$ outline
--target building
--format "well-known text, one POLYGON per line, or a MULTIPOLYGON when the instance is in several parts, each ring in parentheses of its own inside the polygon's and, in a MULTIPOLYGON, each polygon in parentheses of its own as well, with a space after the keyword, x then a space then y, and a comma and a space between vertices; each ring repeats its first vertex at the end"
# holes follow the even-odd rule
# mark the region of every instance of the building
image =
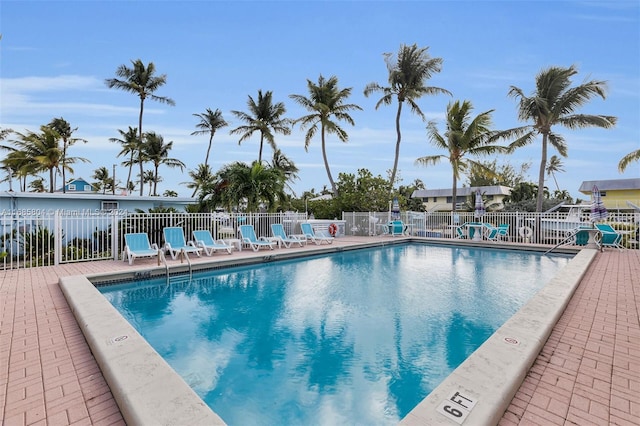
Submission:
MULTIPOLYGON (((499 210, 504 207, 503 200, 505 197, 509 196, 511 192, 511 188, 503 186, 481 186, 479 187, 469 187, 457 188, 456 201, 459 209, 465 202, 469 201, 473 204, 474 200, 469 198, 475 194, 476 190, 480 190, 487 208, 493 210, 499 210)), ((451 187, 446 189, 437 189, 417 190, 412 194, 411 198, 421 198, 426 211, 449 211, 453 210, 453 196, 451 187)))
POLYGON ((579 189, 580 192, 591 197, 594 184, 598 187, 603 202, 606 208, 611 210, 622 209, 636 209, 640 204, 640 178, 634 178, 630 179, 596 180, 587 181, 583 181, 579 189))
MULTIPOLYGON (((80 178, 74 179, 65 185, 65 193, 75 193, 79 192, 88 193, 96 192, 96 188, 91 184, 85 180, 81 176, 80 178)), ((62 192, 62 188, 60 188, 55 191, 58 192, 62 192)))
MULTIPOLYGON (((184 212, 186 205, 196 203, 195 198, 177 197, 159 197, 104 194, 86 191, 85 187, 76 189, 64 194, 60 192, 49 193, 21 192, 6 191, 0 193, 0 216, 15 214, 26 216, 45 216, 52 215, 57 211, 67 215, 73 215, 77 216, 101 213, 107 213, 114 210, 121 212, 134 212, 138 209, 144 211, 161 207, 166 208, 174 208, 180 212, 184 212)), ((86 182, 82 178, 76 181, 86 182)))

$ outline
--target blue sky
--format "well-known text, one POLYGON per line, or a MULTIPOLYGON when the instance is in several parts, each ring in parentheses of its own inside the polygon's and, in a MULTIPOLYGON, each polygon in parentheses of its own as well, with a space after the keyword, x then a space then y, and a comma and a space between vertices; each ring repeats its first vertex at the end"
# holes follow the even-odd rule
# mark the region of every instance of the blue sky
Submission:
MULTIPOLYGON (((91 164, 76 164, 74 176, 89 179, 96 167, 117 165, 117 178, 126 180, 127 169, 120 165, 119 145, 107 140, 137 123, 139 100, 135 95, 106 87, 104 80, 115 77, 116 67, 136 59, 154 63, 159 74, 167 74, 167 84, 155 93, 175 100, 176 107, 146 101, 143 131, 154 131, 173 143, 172 157, 181 159, 190 171, 204 160, 209 137, 191 135, 198 120, 193 114, 219 108, 230 125, 215 135, 209 162, 215 170, 232 161, 250 162, 258 158, 259 134, 238 146, 238 137, 228 132, 241 124, 229 111, 245 111, 248 95, 256 97, 259 89, 273 91, 275 101, 285 102, 289 119, 307 114, 288 97, 293 94, 307 95, 306 80, 317 81, 319 75, 338 76, 340 87, 353 89, 348 102, 360 105, 364 110, 351 112, 356 126, 344 125, 350 140, 344 144, 331 135, 327 140, 328 157, 334 179, 342 172, 355 174, 361 167, 385 178, 394 161, 396 103, 374 110, 380 95, 364 98, 363 89, 370 82, 387 83, 384 52, 397 52, 400 44, 417 44, 443 60, 443 69, 427 83, 451 91, 454 97, 442 95, 421 98, 417 101, 429 120, 438 120, 441 132, 447 104, 453 100, 471 100, 476 114, 492 109, 495 130, 519 126, 516 101, 506 95, 512 85, 532 94, 536 74, 545 67, 577 65, 576 85, 587 79, 608 80, 608 99, 595 99, 579 112, 618 116, 615 129, 556 130, 566 136, 569 156, 563 160, 565 172, 556 175, 561 188, 585 199, 577 190, 583 180, 640 177, 640 163, 632 164, 623 175, 616 170, 620 157, 640 147, 640 4, 636 1, 571 2, 567 1, 263 1, 259 2, 193 1, 0 1, 0 127, 35 131, 55 117, 63 117, 79 130, 74 134, 89 141, 72 147, 69 155, 89 158, 91 164)), ((424 122, 405 107, 401 120, 402 140, 399 166, 400 183, 407 185, 420 178, 429 189, 451 187, 451 170, 448 163, 424 168, 413 163, 420 156, 440 154, 427 140, 424 122)), ((315 138, 305 153, 304 134, 297 126, 290 136, 276 136, 276 144, 301 170, 293 187, 299 194, 312 188, 318 191, 329 184, 322 160, 320 140, 315 138)), ((530 162, 529 179, 536 182, 542 146, 539 141, 497 161, 517 166, 530 162)), ((186 170, 162 168, 159 192, 170 188, 187 197, 191 192, 181 183, 189 180, 186 170)), ((273 150, 266 144, 262 158, 269 159, 273 150)), ((546 185, 555 190, 552 179, 546 185)))

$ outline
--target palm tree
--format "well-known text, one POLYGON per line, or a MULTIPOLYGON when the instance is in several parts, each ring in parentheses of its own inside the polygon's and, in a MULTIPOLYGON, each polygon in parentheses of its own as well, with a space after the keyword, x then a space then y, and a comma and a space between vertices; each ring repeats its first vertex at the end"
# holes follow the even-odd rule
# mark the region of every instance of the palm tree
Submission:
POLYGON ((447 159, 451 164, 453 173, 452 196, 453 211, 457 211, 457 182, 461 174, 467 171, 472 166, 481 169, 486 173, 493 174, 491 170, 479 162, 466 157, 471 156, 489 155, 499 152, 506 152, 508 148, 491 144, 504 133, 490 130, 492 110, 486 111, 471 119, 472 104, 468 101, 457 101, 447 105, 446 131, 444 135, 440 134, 434 122, 429 123, 427 129, 430 142, 438 148, 447 151, 446 155, 434 155, 417 158, 416 164, 427 165, 437 164, 443 159, 447 159))
POLYGON ((272 167, 279 170, 284 174, 285 181, 285 185, 295 196, 295 193, 291 187, 287 182, 292 181, 298 179, 298 175, 299 169, 295 166, 294 162, 284 155, 280 149, 274 151, 272 159, 271 166, 272 167))
POLYGON ((113 179, 108 170, 106 166, 102 166, 96 169, 95 168, 93 175, 90 177, 95 180, 93 184, 95 186, 100 190, 101 189, 103 194, 106 194, 106 191, 112 189, 113 183, 113 179))
POLYGON ((556 185, 557 191, 561 191, 560 190, 555 174, 557 172, 564 172, 563 165, 561 160, 557 155, 552 155, 547 166, 546 167, 546 171, 547 175, 551 175, 553 178, 556 185))
POLYGON ((36 192, 41 193, 46 192, 44 178, 40 177, 39 177, 30 182, 28 186, 30 188, 30 192, 36 192))
POLYGON ((19 149, 26 160, 32 163, 29 167, 32 172, 36 172, 48 171, 49 175, 49 192, 53 193, 55 186, 55 176, 60 167, 62 152, 59 145, 60 136, 55 130, 48 126, 40 126, 41 133, 35 133, 30 131, 26 134, 16 133, 19 137, 14 143, 19 149))
POLYGON ((204 165, 207 166, 213 138, 217 130, 228 125, 222 116, 221 110, 217 109, 213 112, 211 109, 207 108, 205 113, 199 114, 193 114, 194 116, 199 117, 201 121, 196 126, 199 130, 192 132, 191 135, 198 135, 209 134, 209 141, 206 155, 204 165))
MULTIPOLYGON (((162 86, 166 84, 166 74, 155 76, 155 66, 151 61, 146 68, 144 64, 140 59, 131 62, 134 67, 130 68, 125 65, 120 65, 116 71, 116 76, 122 78, 123 80, 115 78, 105 80, 106 85, 110 88, 117 88, 137 95, 140 99, 140 108, 138 124, 138 132, 139 141, 143 139, 142 119, 144 110, 144 103, 147 98, 173 106, 175 103, 172 99, 155 95, 154 92, 162 86)), ((143 163, 140 161, 140 177, 143 178, 143 163)), ((140 196, 143 196, 143 183, 141 180, 140 191, 140 196)))
POLYGON ((542 152, 539 173, 536 212, 542 212, 544 193, 544 182, 547 158, 547 152, 549 142, 563 157, 567 157, 567 145, 563 136, 552 131, 553 125, 560 125, 570 129, 593 127, 610 128, 615 125, 617 118, 612 116, 580 114, 574 112, 596 95, 606 99, 606 82, 594 80, 588 81, 578 86, 571 87, 571 77, 578 73, 577 69, 573 66, 567 68, 554 66, 543 70, 536 76, 536 90, 528 98, 521 89, 511 85, 508 95, 519 101, 518 118, 522 121, 530 121, 534 123, 523 127, 516 130, 523 135, 509 146, 513 149, 527 145, 533 142, 538 134, 542 134, 542 152))
POLYGON ((305 138, 305 150, 307 151, 312 139, 318 131, 318 123, 320 127, 321 145, 324 164, 334 197, 338 194, 337 189, 330 170, 326 152, 326 134, 336 134, 342 142, 348 142, 348 134, 339 125, 336 121, 345 121, 352 125, 356 124, 348 112, 352 110, 363 110, 360 106, 353 104, 344 104, 345 100, 351 95, 352 88, 339 89, 337 76, 332 76, 327 80, 320 74, 317 84, 307 78, 307 86, 309 93, 309 97, 298 95, 291 95, 289 97, 312 113, 294 120, 294 124, 300 123, 302 131, 308 128, 305 138))
POLYGON ((246 211, 255 212, 261 204, 266 204, 271 212, 276 209, 278 200, 284 198, 284 174, 279 170, 265 165, 255 160, 251 166, 241 162, 235 162, 227 165, 220 170, 219 174, 220 182, 216 187, 224 187, 223 193, 217 194, 219 201, 225 205, 239 207, 242 203, 246 203, 246 211))
POLYGON ((209 165, 205 164, 199 164, 196 170, 190 171, 188 173, 191 179, 191 182, 182 182, 186 187, 194 190, 191 197, 194 197, 199 189, 205 186, 207 182, 213 181, 215 177, 209 165))
POLYGON ((240 134, 239 144, 250 137, 256 131, 260 132, 260 142, 258 162, 262 161, 263 142, 266 140, 275 151, 277 148, 274 138, 274 133, 279 133, 288 136, 291 132, 290 126, 292 121, 281 116, 287 111, 283 102, 279 102, 274 104, 272 98, 272 92, 268 91, 263 95, 262 91, 258 89, 258 95, 257 102, 249 95, 247 105, 249 112, 231 111, 233 115, 246 124, 238 127, 230 131, 231 134, 240 134))
POLYGON ((122 139, 114 138, 110 138, 109 141, 119 143, 123 146, 117 156, 129 156, 129 160, 123 162, 122 164, 128 167, 128 174, 125 188, 128 190, 130 187, 132 171, 133 166, 136 162, 136 155, 139 155, 141 151, 141 140, 138 135, 138 129, 130 126, 127 131, 128 132, 118 129, 122 139))
MULTIPOLYGON (((47 125, 54 129, 60 136, 63 142, 61 166, 63 186, 63 193, 66 193, 66 166, 68 162, 67 153, 67 148, 79 141, 86 143, 86 139, 72 137, 73 133, 78 129, 77 127, 72 129, 69 123, 61 117, 59 118, 55 118, 47 125)), ((76 159, 84 162, 88 162, 88 160, 76 157, 76 159)))
POLYGON ((153 191, 154 185, 161 181, 162 181, 162 177, 156 176, 153 170, 145 170, 142 177, 141 182, 144 184, 149 183, 149 194, 147 195, 151 196, 153 191))
POLYGON ((402 44, 394 61, 393 54, 389 53, 384 54, 386 64, 388 72, 388 86, 384 87, 376 83, 369 83, 364 90, 364 95, 367 97, 374 92, 382 92, 383 96, 376 104, 375 109, 377 109, 382 105, 391 105, 395 98, 398 102, 395 124, 397 137, 395 151, 394 165, 390 177, 391 191, 395 183, 400 152, 401 137, 400 120, 403 104, 406 101, 412 111, 425 120, 425 115, 415 101, 424 95, 451 94, 448 90, 436 87, 426 86, 426 80, 430 79, 433 74, 441 71, 442 58, 431 58, 428 53, 428 47, 420 48, 415 44, 410 46, 402 44))
POLYGON ((619 163, 618 168, 621 173, 625 171, 626 167, 632 162, 640 160, 640 149, 638 149, 638 150, 630 152, 630 153, 626 155, 621 159, 619 163))
POLYGON ((157 196, 157 184, 159 180, 158 170, 160 165, 164 165, 171 168, 178 167, 182 171, 185 166, 183 162, 177 159, 168 157, 169 152, 172 148, 173 142, 171 141, 165 144, 162 136, 157 134, 154 132, 147 132, 145 135, 142 151, 142 155, 141 159, 145 161, 150 161, 154 167, 154 177, 153 196, 157 196))
POLYGON ((28 176, 36 175, 38 172, 36 169, 36 163, 26 156, 24 152, 8 146, 0 146, 5 150, 9 151, 6 155, 4 159, 0 161, 2 165, 2 169, 6 170, 8 175, 7 178, 1 181, 8 181, 9 183, 10 190, 12 190, 12 180, 14 177, 18 179, 19 187, 21 192, 26 191, 27 185, 27 180, 28 176))

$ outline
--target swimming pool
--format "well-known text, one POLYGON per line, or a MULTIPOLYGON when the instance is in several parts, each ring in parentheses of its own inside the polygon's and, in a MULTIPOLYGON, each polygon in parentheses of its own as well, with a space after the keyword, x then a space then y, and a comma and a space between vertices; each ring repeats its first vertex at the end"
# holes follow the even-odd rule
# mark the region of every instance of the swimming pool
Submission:
POLYGON ((396 423, 419 402, 557 272, 569 259, 514 251, 433 246, 415 244, 345 252, 298 261, 279 262, 209 272, 207 278, 198 273, 191 282, 173 282, 168 288, 163 280, 143 281, 99 289, 190 385, 228 423, 274 424, 359 422, 364 423, 396 423))

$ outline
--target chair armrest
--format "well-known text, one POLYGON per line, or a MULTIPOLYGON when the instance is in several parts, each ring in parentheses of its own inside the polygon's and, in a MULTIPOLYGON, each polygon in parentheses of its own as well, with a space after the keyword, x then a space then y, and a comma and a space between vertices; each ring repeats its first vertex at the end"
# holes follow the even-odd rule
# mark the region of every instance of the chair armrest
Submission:
MULTIPOLYGON (((160 250, 157 244, 156 243, 152 243, 151 245, 151 249, 152 248, 156 250, 160 250)), ((126 247, 127 249, 129 248, 127 247, 126 247)))

